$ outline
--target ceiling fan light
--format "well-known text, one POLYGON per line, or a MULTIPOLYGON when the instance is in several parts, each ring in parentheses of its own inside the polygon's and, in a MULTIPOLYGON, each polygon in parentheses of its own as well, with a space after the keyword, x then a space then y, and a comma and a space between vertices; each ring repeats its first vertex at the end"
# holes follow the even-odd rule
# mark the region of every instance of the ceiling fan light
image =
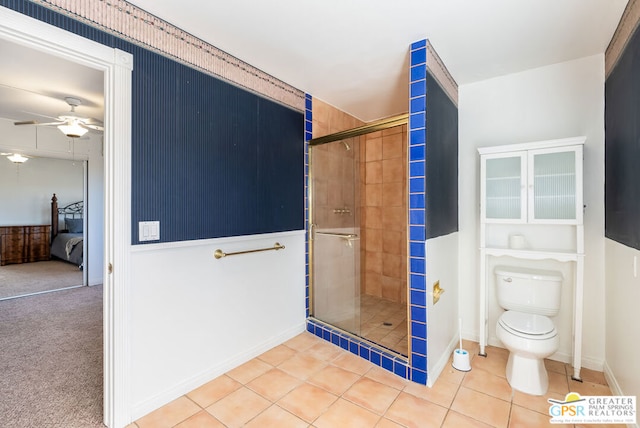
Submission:
POLYGON ((29 159, 28 158, 16 153, 17 154, 14 154, 7 156, 8 159, 14 163, 16 163, 20 164, 25 162, 29 159))
POLYGON ((76 122, 69 124, 59 125, 58 128, 62 133, 71 138, 78 138, 83 136, 88 130, 80 125, 76 122))

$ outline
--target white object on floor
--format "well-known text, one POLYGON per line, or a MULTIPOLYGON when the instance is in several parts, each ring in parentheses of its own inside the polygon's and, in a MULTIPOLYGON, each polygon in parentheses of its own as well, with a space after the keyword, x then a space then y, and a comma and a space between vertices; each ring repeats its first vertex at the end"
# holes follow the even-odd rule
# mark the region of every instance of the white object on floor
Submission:
POLYGON ((459 322, 459 348, 454 350, 452 366, 457 370, 466 372, 471 370, 469 353, 462 348, 462 336, 461 334, 462 320, 460 317, 459 322))

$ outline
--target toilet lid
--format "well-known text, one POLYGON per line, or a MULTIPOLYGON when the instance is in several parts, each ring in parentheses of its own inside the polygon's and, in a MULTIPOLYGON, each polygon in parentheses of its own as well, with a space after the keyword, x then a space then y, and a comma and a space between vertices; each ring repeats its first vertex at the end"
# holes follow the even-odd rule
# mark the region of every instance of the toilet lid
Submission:
POLYGON ((545 335, 552 332, 555 328, 555 327, 551 319, 545 316, 535 314, 531 314, 515 311, 507 311, 501 315, 500 322, 506 327, 517 332, 529 335, 545 335))

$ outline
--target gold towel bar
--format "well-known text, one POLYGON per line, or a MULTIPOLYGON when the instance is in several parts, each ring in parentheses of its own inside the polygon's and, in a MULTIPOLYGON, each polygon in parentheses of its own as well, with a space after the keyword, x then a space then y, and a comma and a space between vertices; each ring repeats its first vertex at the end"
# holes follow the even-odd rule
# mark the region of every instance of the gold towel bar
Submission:
POLYGON ((219 249, 215 250, 214 255, 215 258, 218 259, 228 256, 244 254, 266 251, 274 250, 278 250, 285 249, 285 246, 280 244, 281 243, 276 242, 273 247, 258 249, 242 251, 229 253, 226 253, 219 249))

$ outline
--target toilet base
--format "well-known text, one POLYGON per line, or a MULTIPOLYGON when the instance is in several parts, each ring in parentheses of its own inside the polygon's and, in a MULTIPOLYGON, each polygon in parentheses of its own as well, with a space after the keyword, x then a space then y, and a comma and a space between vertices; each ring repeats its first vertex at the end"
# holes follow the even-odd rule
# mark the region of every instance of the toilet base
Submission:
POLYGON ((510 352, 506 368, 506 376, 508 381, 512 388, 527 394, 536 395, 544 395, 547 391, 549 382, 547 373, 543 359, 527 358, 510 352))

